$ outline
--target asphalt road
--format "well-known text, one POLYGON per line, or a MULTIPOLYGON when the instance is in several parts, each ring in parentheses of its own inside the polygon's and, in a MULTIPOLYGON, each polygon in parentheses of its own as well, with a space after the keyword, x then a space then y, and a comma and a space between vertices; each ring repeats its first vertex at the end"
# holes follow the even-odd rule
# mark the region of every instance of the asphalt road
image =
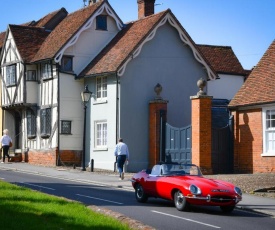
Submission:
POLYGON ((0 179, 12 183, 30 188, 45 193, 68 198, 68 199, 80 201, 86 205, 95 205, 99 207, 107 208, 113 211, 121 213, 129 217, 137 220, 156 229, 190 229, 194 230, 201 229, 246 229, 255 230, 261 229, 265 230, 274 229, 275 223, 275 219, 269 216, 246 211, 242 210, 236 209, 230 214, 223 214, 218 207, 192 207, 191 211, 187 212, 181 212, 177 211, 172 202, 159 199, 149 198, 148 202, 144 204, 137 203, 134 196, 134 192, 117 188, 98 185, 90 183, 84 183, 79 181, 58 179, 53 177, 48 177, 41 175, 25 173, 7 170, 0 170, 0 179))

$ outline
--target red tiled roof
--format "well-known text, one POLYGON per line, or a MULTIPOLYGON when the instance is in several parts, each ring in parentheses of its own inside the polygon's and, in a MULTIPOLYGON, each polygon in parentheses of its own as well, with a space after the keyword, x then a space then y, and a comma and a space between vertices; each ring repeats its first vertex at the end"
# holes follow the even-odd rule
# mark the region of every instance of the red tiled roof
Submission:
POLYGON ((51 13, 50 13, 37 21, 37 22, 34 23, 33 26, 40 27, 45 27, 52 19, 53 21, 53 18, 61 12, 63 11, 67 16, 68 13, 65 8, 61 8, 61 9, 55 11, 51 13))
POLYGON ((275 40, 274 40, 256 66, 252 71, 243 85, 231 101, 229 105, 231 107, 242 106, 263 104, 270 103, 275 103, 275 40))
POLYGON ((53 58, 57 53, 68 41, 81 27, 94 13, 104 2, 98 2, 68 15, 63 21, 59 23, 56 27, 51 33, 43 44, 38 52, 35 56, 33 60, 33 62, 41 60, 53 58))
POLYGON ((223 46, 203 45, 197 44, 197 46, 203 55, 207 60, 208 62, 213 68, 217 73, 221 73, 241 75, 245 76, 249 73, 245 70, 244 70, 238 59, 230 46, 223 46))
POLYGON ((124 29, 118 33, 115 37, 99 54, 79 75, 81 77, 87 75, 92 75, 112 72, 116 72, 123 64, 132 53, 145 38, 154 27, 170 10, 167 10, 160 13, 152 15, 134 22, 128 23, 124 29))
POLYGON ((28 26, 27 26, 10 25, 9 27, 13 37, 18 50, 24 62, 29 63, 39 49, 41 45, 49 34, 50 33, 45 31, 45 29, 28 26))
MULTIPOLYGON (((61 8, 61 9, 55 11, 48 14, 42 18, 37 21, 32 21, 20 24, 20 26, 30 26, 41 27, 45 27, 48 23, 54 19, 54 17, 59 16, 57 15, 63 12, 67 14, 67 12, 65 8, 61 8)), ((5 31, 0 33, 0 51, 2 47, 4 42, 6 32, 5 31)))

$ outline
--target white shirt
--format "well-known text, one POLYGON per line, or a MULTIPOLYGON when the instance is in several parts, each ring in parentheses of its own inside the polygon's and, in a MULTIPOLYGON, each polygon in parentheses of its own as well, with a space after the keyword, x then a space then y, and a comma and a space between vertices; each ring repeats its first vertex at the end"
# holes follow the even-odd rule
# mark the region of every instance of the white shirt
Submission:
POLYGON ((120 142, 116 145, 114 153, 115 156, 122 155, 126 155, 126 157, 129 161, 129 153, 128 148, 126 144, 122 142, 120 142))
POLYGON ((3 135, 1 139, 1 142, 2 146, 9 146, 9 143, 13 141, 12 140, 8 135, 3 135))

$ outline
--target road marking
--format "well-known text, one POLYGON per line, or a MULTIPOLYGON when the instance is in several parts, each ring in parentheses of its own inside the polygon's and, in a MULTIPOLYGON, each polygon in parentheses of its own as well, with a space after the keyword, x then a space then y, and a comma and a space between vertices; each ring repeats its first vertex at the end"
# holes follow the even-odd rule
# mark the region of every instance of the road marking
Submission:
POLYGON ((124 203, 121 203, 113 201, 102 199, 94 197, 82 195, 80 194, 75 194, 78 196, 89 198, 97 200, 99 200, 111 203, 122 205, 124 203))
POLYGON ((192 222, 203 225, 208 226, 213 228, 217 228, 217 229, 222 228, 217 226, 216 226, 201 222, 190 219, 185 218, 169 214, 156 211, 152 210, 151 211, 158 214, 159 214, 168 216, 176 218, 181 219, 192 222))
POLYGON ((28 183, 22 182, 20 183, 28 185, 30 186, 42 188, 50 190, 55 190, 55 189, 47 187, 36 185, 28 183))

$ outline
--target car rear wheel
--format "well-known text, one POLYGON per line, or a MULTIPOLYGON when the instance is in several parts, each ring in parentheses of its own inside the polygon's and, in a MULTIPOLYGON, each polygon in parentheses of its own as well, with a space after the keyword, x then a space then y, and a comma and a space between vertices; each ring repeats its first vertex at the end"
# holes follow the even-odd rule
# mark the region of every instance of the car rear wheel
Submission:
POLYGON ((179 190, 175 192, 174 195, 174 200, 175 208, 176 206, 177 210, 182 211, 186 211, 188 208, 188 202, 187 202, 185 197, 184 196, 181 191, 180 192, 179 190))
POLYGON ((235 207, 236 206, 220 206, 220 209, 225 213, 229 213, 233 211, 235 207))
POLYGON ((135 196, 137 201, 141 203, 143 203, 147 201, 148 197, 145 193, 143 188, 142 185, 138 184, 137 184, 135 188, 135 196))

